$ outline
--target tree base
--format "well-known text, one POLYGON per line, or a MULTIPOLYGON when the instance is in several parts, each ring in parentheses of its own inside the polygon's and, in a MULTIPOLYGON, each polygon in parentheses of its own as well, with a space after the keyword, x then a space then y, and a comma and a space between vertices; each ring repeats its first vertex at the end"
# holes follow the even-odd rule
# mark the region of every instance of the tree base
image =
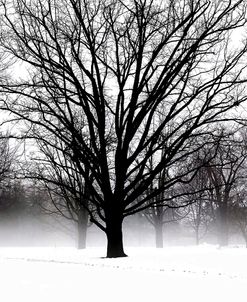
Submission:
POLYGON ((124 252, 124 251, 123 247, 122 242, 116 245, 113 245, 108 242, 107 250, 107 254, 106 258, 114 258, 127 257, 127 256, 124 252))
POLYGON ((106 258, 116 258, 127 257, 129 256, 124 253, 120 253, 122 254, 107 254, 106 258))

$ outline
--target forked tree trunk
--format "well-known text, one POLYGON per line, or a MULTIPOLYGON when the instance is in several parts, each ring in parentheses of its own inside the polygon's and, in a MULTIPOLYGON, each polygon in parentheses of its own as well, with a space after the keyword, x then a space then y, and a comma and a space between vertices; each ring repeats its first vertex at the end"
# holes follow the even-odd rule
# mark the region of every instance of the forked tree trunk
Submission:
POLYGON ((88 214, 86 210, 82 208, 82 209, 79 210, 78 215, 78 249, 85 249, 86 247, 87 228, 88 220, 88 214))
POLYGON ((123 218, 115 212, 116 213, 112 212, 109 216, 109 214, 106 215, 106 226, 107 246, 107 258, 111 258, 124 257, 128 256, 124 253, 123 243, 123 239, 122 226, 123 218))
POLYGON ((156 244, 156 248, 163 248, 163 225, 161 223, 157 223, 155 226, 155 234, 156 244))

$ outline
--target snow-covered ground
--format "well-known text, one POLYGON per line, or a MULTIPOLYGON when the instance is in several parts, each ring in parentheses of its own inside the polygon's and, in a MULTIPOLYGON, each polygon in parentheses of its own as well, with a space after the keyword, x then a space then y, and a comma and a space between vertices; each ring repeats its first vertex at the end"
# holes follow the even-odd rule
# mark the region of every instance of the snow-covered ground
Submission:
POLYGON ((30 302, 57 302, 98 301, 102 302, 163 301, 173 302, 177 301, 204 302, 247 301, 247 249, 235 247, 220 249, 214 246, 203 245, 198 247, 168 247, 163 249, 145 248, 125 248, 129 257, 118 259, 107 259, 102 257, 105 253, 105 249, 88 249, 82 252, 72 248, 0 248, 0 301, 5 302, 30 302))

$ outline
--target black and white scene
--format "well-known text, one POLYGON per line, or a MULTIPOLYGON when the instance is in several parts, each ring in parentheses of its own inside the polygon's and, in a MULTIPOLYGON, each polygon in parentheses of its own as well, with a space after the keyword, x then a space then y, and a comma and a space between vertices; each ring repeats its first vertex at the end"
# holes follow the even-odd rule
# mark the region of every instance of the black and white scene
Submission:
POLYGON ((247 1, 242 0, 0 0, 0 296, 2 302, 77 302, 81 301, 96 302, 148 302, 163 301, 174 302, 245 301, 247 284, 247 1))

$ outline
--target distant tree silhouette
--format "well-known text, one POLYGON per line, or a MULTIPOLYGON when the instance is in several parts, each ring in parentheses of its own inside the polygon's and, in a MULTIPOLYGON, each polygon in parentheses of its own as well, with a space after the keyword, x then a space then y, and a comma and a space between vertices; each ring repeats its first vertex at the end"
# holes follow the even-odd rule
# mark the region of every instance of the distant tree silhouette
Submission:
POLYGON ((1 47, 28 71, 22 78, 1 80, 1 109, 12 113, 13 119, 27 125, 26 132, 22 131, 21 136, 39 141, 56 150, 73 163, 83 180, 90 193, 89 202, 98 215, 93 215, 88 207, 91 220, 107 235, 107 257, 118 257, 125 256, 123 245, 122 224, 124 218, 148 207, 165 204, 166 200, 155 198, 178 182, 183 182, 184 177, 194 171, 186 171, 186 175, 179 169, 144 198, 140 198, 148 189, 155 178, 165 169, 171 169, 178 161, 182 162, 201 147, 199 137, 203 132, 211 141, 213 129, 211 125, 231 118, 227 113, 230 109, 239 111, 247 95, 243 86, 245 69, 246 42, 236 47, 231 38, 246 22, 246 0, 225 1, 189 0, 162 1, 146 0, 97 0, 93 1, 19 0, 1 0, 1 47), (151 171, 146 168, 150 157, 157 158, 151 171), (58 147, 57 141, 61 142, 62 148, 58 147), (161 158, 159 150, 164 150, 161 158), (147 204, 148 199, 154 201, 147 204))
POLYGON ((230 221, 232 225, 237 227, 237 228, 240 232, 245 242, 246 247, 247 249, 247 207, 246 194, 246 190, 245 185, 242 185, 240 191, 239 189, 237 193, 235 196, 233 204, 231 205, 230 212, 230 221))
POLYGON ((6 134, 1 133, 0 136, 0 213, 1 221, 4 221, 18 219, 25 214, 28 207, 27 203, 25 201, 25 196, 24 187, 21 181, 16 178, 17 163, 18 161, 17 148, 11 143, 6 134))
POLYGON ((244 163, 246 162, 247 152, 245 138, 239 133, 231 133, 231 131, 226 135, 224 128, 221 134, 225 137, 221 140, 221 144, 217 147, 217 154, 213 160, 211 160, 207 168, 206 168, 209 179, 210 185, 212 188, 211 197, 216 207, 216 221, 219 247, 228 245, 229 233, 229 226, 232 207, 235 197, 235 192, 240 180, 244 179, 244 163))
MULTIPOLYGON (((147 200, 147 207, 143 212, 144 216, 147 220, 153 227, 155 231, 155 243, 157 248, 163 248, 163 233, 164 225, 169 223, 174 222, 182 218, 178 211, 178 209, 180 202, 177 203, 176 198, 176 194, 171 190, 161 191, 158 195, 153 197, 149 200, 147 200)), ((161 188, 163 188, 164 183, 168 181, 169 176, 169 172, 164 168, 153 180, 153 181, 148 189, 142 197, 140 195, 139 199, 144 198, 151 195, 154 190, 161 188)), ((149 160, 148 167, 149 171, 152 171, 154 168, 154 164, 155 160, 151 157, 149 160)), ((163 151, 161 150, 160 156, 163 157, 163 151)))
POLYGON ((206 168, 203 165, 198 171, 193 180, 189 183, 181 186, 184 193, 183 199, 188 203, 188 207, 186 209, 185 221, 193 230, 195 234, 195 243, 198 245, 201 239, 206 235, 209 230, 209 226, 215 221, 215 209, 211 194, 211 189, 206 168))
MULTIPOLYGON (((78 242, 77 247, 83 250, 86 246, 86 242, 87 228, 89 224, 89 213, 93 214, 92 209, 88 210, 91 206, 88 201, 88 197, 89 193, 84 183, 84 179, 70 160, 70 159, 63 156, 63 153, 58 152, 58 149, 50 149, 48 145, 40 144, 38 140, 37 144, 39 148, 39 152, 32 156, 32 169, 28 168, 26 174, 31 178, 37 180, 41 187, 43 187, 49 195, 47 202, 40 205, 46 213, 62 216, 77 223, 78 231, 78 242)), ((22 168, 24 172, 26 169, 22 168)))

